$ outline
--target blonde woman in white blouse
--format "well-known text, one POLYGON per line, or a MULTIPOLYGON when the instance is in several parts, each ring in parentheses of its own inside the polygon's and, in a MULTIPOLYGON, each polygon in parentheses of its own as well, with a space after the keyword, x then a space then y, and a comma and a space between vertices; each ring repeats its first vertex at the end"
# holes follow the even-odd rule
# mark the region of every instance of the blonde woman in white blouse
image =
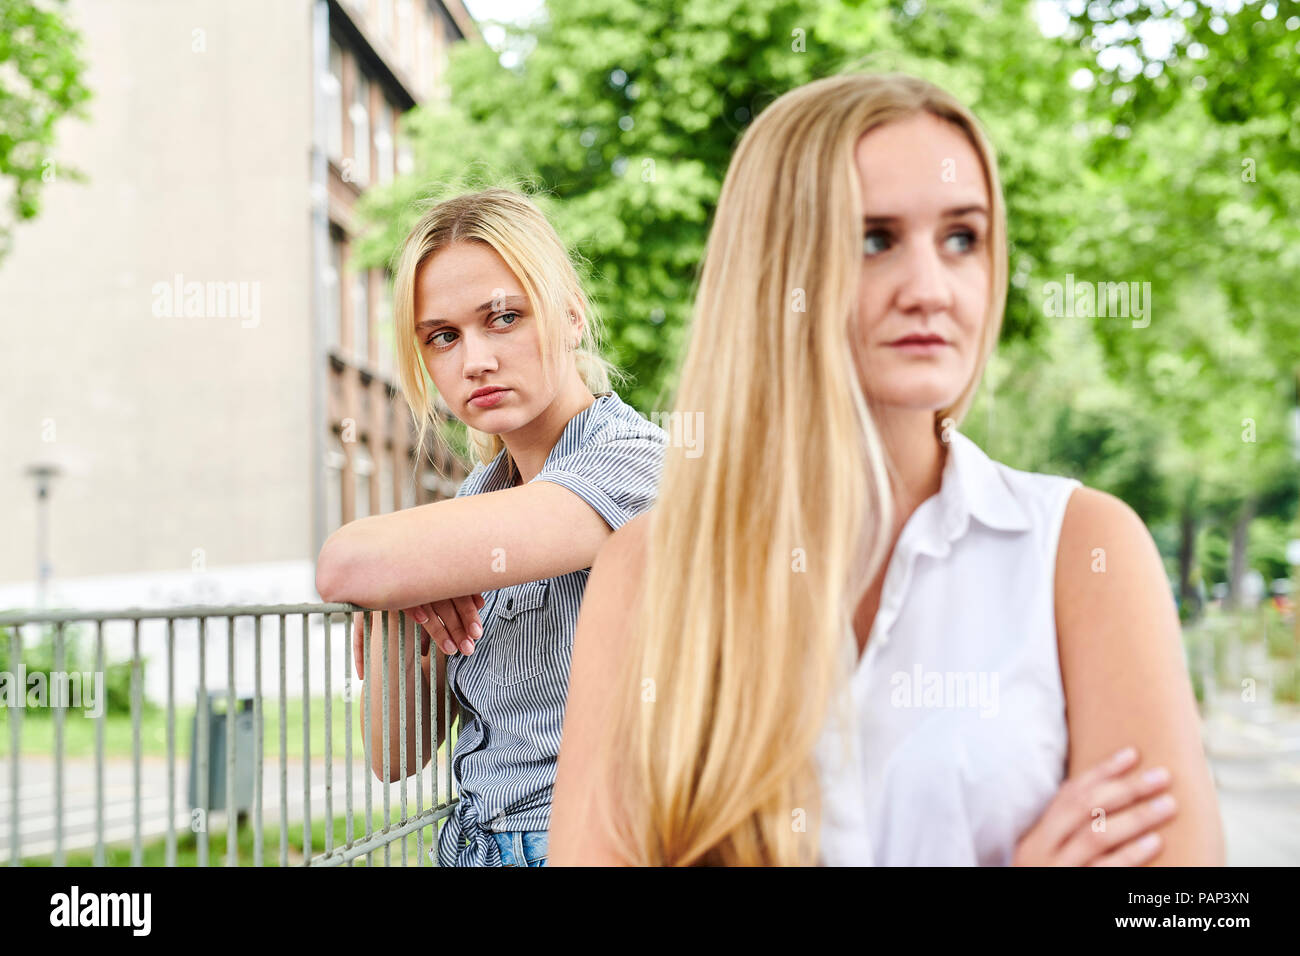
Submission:
POLYGON ((553 808, 550 863, 662 864, 1220 864, 1222 835, 1172 600, 1158 553, 1142 521, 1121 501, 1068 479, 1020 472, 991 460, 958 430, 1000 331, 1007 283, 1006 223, 995 155, 975 117, 948 93, 909 75, 845 75, 807 84, 776 100, 746 131, 726 176, 705 258, 675 409, 698 422, 694 448, 670 448, 655 507, 614 534, 597 557, 579 621, 553 808))

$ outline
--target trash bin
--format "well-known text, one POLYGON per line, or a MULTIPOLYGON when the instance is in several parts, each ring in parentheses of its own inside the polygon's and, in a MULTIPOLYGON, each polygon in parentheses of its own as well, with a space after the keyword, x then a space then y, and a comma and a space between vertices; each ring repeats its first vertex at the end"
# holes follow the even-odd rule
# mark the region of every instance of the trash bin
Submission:
MULTIPOLYGON (((208 798, 206 810, 226 810, 226 733, 233 722, 235 768, 234 779, 235 812, 252 810, 255 745, 253 697, 237 697, 234 718, 232 722, 225 710, 227 694, 210 692, 206 696, 208 719, 208 798)), ((190 809, 200 809, 198 763, 199 708, 205 705, 200 700, 192 724, 188 797, 190 809)))

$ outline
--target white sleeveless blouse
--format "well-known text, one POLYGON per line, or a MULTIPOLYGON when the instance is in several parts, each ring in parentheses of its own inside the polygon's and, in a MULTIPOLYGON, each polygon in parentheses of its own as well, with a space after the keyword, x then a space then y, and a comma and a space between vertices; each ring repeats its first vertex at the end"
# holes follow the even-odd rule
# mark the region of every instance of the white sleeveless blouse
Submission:
POLYGON ((1020 837, 1039 819, 1066 776, 1067 730, 1054 615, 1054 584, 1057 542, 1067 501, 1079 480, 1019 471, 989 459, 971 439, 953 431, 939 493, 923 502, 905 523, 886 572, 880 606, 861 662, 851 627, 847 635, 844 666, 851 674, 844 698, 834 701, 816 754, 822 795, 821 855, 825 865, 1009 865, 1020 837))

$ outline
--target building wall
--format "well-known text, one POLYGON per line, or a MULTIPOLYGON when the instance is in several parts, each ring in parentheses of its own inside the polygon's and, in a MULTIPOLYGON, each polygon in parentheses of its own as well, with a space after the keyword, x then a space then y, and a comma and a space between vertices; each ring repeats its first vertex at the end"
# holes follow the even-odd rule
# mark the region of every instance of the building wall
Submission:
POLYGON ((0 482, 0 585, 35 578, 34 482, 22 472, 34 461, 54 463, 64 472, 54 483, 48 536, 55 580, 113 574, 212 570, 238 565, 311 562, 310 382, 312 301, 310 158, 312 112, 310 0, 73 0, 67 15, 84 36, 90 119, 60 124, 55 156, 86 173, 87 183, 68 182, 57 165, 38 220, 15 229, 13 251, 0 265, 0 389, 5 453, 0 482), (182 300, 169 315, 163 290, 180 275, 184 283, 243 284, 246 311, 222 316, 205 291, 199 315, 187 315, 182 300))
POLYGON ((0 608, 36 605, 37 519, 31 464, 56 465, 47 536, 52 577, 44 605, 96 607, 313 601, 314 559, 323 535, 348 520, 453 495, 465 467, 440 457, 441 477, 429 466, 414 478, 413 428, 395 385, 390 281, 383 268, 359 269, 352 256, 356 199, 408 167, 401 114, 424 99, 442 95, 448 44, 479 33, 458 0, 73 0, 68 17, 83 36, 91 116, 61 123, 55 156, 89 177, 76 183, 55 167, 40 219, 17 230, 14 253, 0 265, 0 393, 9 463, 0 475, 0 608), (314 16, 328 19, 329 54, 313 63, 314 16), (323 188, 313 186, 313 143, 323 154, 323 188))

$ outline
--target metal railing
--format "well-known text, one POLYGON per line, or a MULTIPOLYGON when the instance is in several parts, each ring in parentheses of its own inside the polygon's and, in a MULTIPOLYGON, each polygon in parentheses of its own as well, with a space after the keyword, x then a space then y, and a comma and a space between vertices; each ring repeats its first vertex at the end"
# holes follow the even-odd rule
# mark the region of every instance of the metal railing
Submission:
MULTIPOLYGON (((441 700, 430 692, 430 715, 423 714, 422 667, 414 667, 416 768, 407 769, 407 681, 399 684, 399 778, 392 784, 378 780, 371 768, 375 729, 368 718, 364 754, 364 828, 355 825, 352 707, 354 614, 363 613, 364 659, 370 672, 372 614, 353 604, 189 606, 163 609, 0 613, 0 628, 9 631, 9 694, 0 697, 0 715, 8 719, 10 748, 7 801, 0 786, 0 815, 8 805, 8 855, 11 866, 24 860, 24 803, 44 814, 52 796, 52 853, 28 852, 28 857, 45 856, 56 866, 65 865, 68 816, 64 745, 69 679, 63 670, 68 626, 84 623, 93 625, 95 675, 103 688, 106 628, 130 628, 131 811, 131 866, 143 865, 146 822, 141 810, 144 796, 158 804, 158 780, 146 784, 142 768, 143 663, 140 628, 166 626, 166 795, 165 866, 177 866, 176 731, 176 655, 178 631, 185 622, 196 621, 197 695, 191 774, 197 797, 189 811, 198 866, 209 866, 209 715, 206 661, 211 630, 226 643, 225 796, 226 866, 242 865, 237 829, 242 814, 236 810, 236 622, 252 619, 253 639, 252 866, 266 865, 263 826, 265 811, 264 788, 263 621, 278 623, 279 865, 289 866, 290 800, 288 748, 288 624, 296 617, 301 621, 302 758, 301 863, 312 866, 352 865, 359 856, 374 866, 374 852, 382 847, 384 865, 391 865, 391 844, 400 841, 402 865, 406 865, 409 835, 416 836, 417 865, 425 865, 425 829, 431 829, 430 847, 436 847, 437 826, 455 807, 450 756, 454 748, 450 688, 445 679, 445 658, 430 646, 430 691, 442 686, 441 700), (23 663, 24 631, 36 628, 52 641, 51 685, 61 678, 63 698, 52 701, 53 742, 52 793, 23 794, 23 711, 30 707, 23 663), (335 645, 342 633, 341 684, 344 713, 344 839, 336 846, 333 671, 336 666, 335 645), (323 644, 324 787, 312 788, 312 644, 323 644), (323 848, 317 854, 312 829, 313 805, 324 810, 323 848), (377 783, 382 788, 383 820, 375 826, 372 793, 377 783), (424 719, 432 718, 432 754, 424 756, 424 719), (392 819, 392 785, 400 786, 400 816, 392 819), (408 777, 415 777, 415 806, 408 814, 408 777), (423 802, 426 772, 432 777, 430 805, 423 802), (439 785, 439 763, 445 773, 445 789, 439 785), (312 618, 319 620, 321 633, 313 632, 312 618), (25 696, 15 705, 14 690, 25 696)), ((105 836, 105 733, 110 711, 101 699, 94 740, 94 866, 106 865, 106 847, 118 842, 105 836)), ((398 660, 406 660, 407 640, 420 641, 419 626, 402 611, 382 614, 382 710, 390 713, 389 661, 391 616, 396 615, 398 660)), ((380 724, 383 781, 391 779, 389 721, 380 724)), ((362 682, 365 713, 370 713, 372 679, 362 682)), ((147 823, 157 831, 156 813, 147 823)))

